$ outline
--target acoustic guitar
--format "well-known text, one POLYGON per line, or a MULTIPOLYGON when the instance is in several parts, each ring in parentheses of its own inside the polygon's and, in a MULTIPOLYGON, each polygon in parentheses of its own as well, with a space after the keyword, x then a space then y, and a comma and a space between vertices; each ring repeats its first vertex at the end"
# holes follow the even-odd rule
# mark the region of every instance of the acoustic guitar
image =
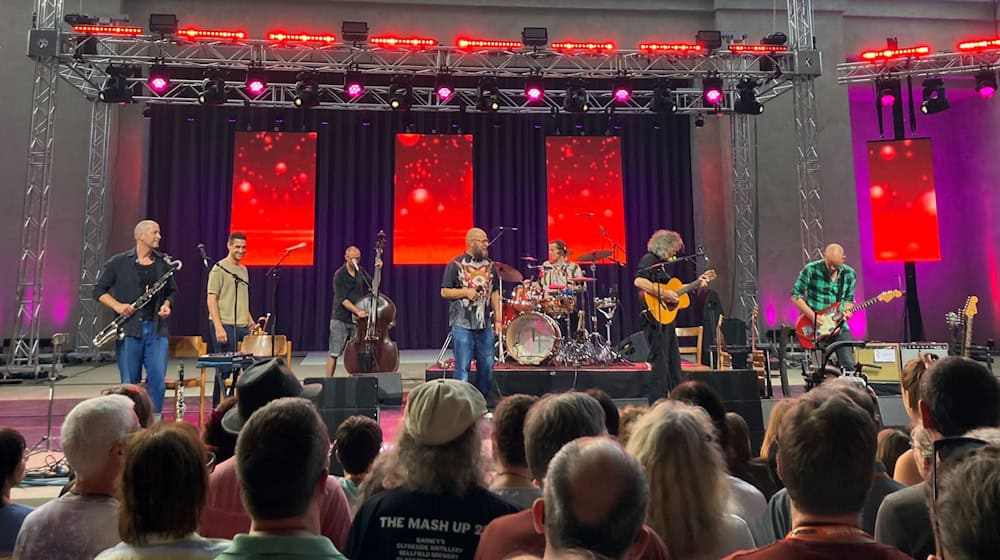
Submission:
POLYGON ((644 311, 649 319, 663 325, 669 325, 675 321, 680 310, 690 306, 690 297, 688 293, 699 286, 702 279, 709 283, 716 278, 716 273, 713 268, 703 273, 698 280, 684 285, 678 278, 672 278, 668 283, 653 283, 653 293, 661 293, 671 290, 677 293, 679 300, 675 303, 670 303, 658 297, 643 290, 642 294, 644 303, 646 307, 644 311))
MULTIPOLYGON (((820 311, 816 312, 815 324, 804 315, 800 316, 796 324, 796 334, 802 347, 806 349, 811 349, 815 346, 814 341, 821 341, 838 333, 847 319, 842 308, 842 302, 837 302, 820 311)), ((867 300, 851 308, 852 313, 868 307, 877 302, 889 302, 902 296, 903 292, 899 290, 883 291, 877 296, 867 300)))

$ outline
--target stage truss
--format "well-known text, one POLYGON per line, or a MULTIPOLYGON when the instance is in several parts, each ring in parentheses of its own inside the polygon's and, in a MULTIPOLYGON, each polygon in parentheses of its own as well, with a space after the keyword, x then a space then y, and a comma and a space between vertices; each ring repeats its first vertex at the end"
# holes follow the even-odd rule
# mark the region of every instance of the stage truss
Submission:
POLYGON ((814 44, 812 0, 788 0, 790 50, 762 53, 720 51, 697 55, 618 51, 611 53, 563 53, 546 50, 500 51, 467 51, 449 46, 404 51, 353 45, 309 46, 278 45, 267 41, 185 41, 152 37, 112 37, 85 35, 62 31, 63 0, 35 0, 38 17, 30 39, 43 37, 55 53, 35 56, 36 66, 29 157, 17 299, 17 314, 7 368, 26 368, 38 375, 39 322, 48 196, 50 187, 56 75, 93 102, 80 279, 81 308, 75 350, 83 357, 98 355, 91 338, 97 327, 99 306, 90 295, 104 257, 109 123, 116 108, 96 101, 110 65, 134 67, 134 103, 196 105, 205 70, 221 71, 230 92, 226 105, 272 107, 293 106, 294 90, 299 72, 316 72, 320 77, 321 109, 389 110, 389 81, 393 76, 408 75, 413 82, 413 111, 458 111, 477 106, 478 89, 475 78, 496 77, 502 112, 547 113, 560 110, 565 87, 571 80, 586 80, 590 110, 620 113, 648 113, 654 85, 666 79, 679 114, 732 113, 733 185, 736 208, 737 316, 749 320, 757 298, 756 171, 752 166, 753 141, 749 116, 733 114, 736 80, 747 78, 757 81, 757 100, 763 104, 790 90, 794 90, 803 258, 817 252, 822 234, 814 81, 821 71, 821 57, 814 44), (724 79, 725 101, 715 108, 702 105, 700 81, 710 76, 724 79), (609 88, 594 86, 624 75, 633 79, 633 96, 625 105, 613 101, 609 88), (145 77, 153 64, 167 65, 172 73, 170 89, 160 94, 151 90, 145 77), (523 99, 523 78, 541 74, 547 82, 543 101, 532 104, 523 99), (368 79, 363 96, 353 100, 344 93, 342 79, 346 71, 359 71, 368 79), (243 86, 248 67, 268 72, 268 87, 260 96, 250 96, 243 86), (455 78, 455 95, 444 103, 435 96, 433 78, 443 71, 455 78))

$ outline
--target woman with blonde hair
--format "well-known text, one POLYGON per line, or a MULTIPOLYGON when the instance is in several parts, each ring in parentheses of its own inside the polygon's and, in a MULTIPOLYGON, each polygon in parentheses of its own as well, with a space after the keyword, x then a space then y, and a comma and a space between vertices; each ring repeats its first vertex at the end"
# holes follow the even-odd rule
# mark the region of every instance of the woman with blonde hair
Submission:
POLYGON ((632 432, 627 449, 642 465, 650 484, 650 504, 646 523, 657 532, 668 546, 672 558, 684 560, 703 560, 718 559, 736 551, 755 548, 748 524, 739 517, 728 513, 730 490, 722 450, 716 442, 711 421, 704 409, 676 401, 666 401, 659 404, 641 418, 632 432))

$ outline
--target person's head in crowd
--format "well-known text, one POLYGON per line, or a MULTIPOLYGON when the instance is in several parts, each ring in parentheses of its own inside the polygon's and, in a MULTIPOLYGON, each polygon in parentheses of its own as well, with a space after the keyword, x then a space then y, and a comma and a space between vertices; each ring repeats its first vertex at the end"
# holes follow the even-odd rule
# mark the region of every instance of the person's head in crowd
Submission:
POLYGON ((807 515, 822 520, 833 520, 856 525, 860 523, 860 515, 874 477, 873 465, 876 451, 876 429, 871 414, 839 390, 816 390, 797 400, 786 414, 779 433, 778 472, 789 494, 793 515, 807 515))
POLYGON ((401 485, 408 490, 433 494, 463 496, 475 488, 484 486, 484 458, 482 452, 481 424, 487 411, 486 402, 481 393, 470 383, 454 379, 440 379, 420 384, 409 395, 396 448, 400 465, 404 466, 399 473, 401 485))
POLYGON ((881 419, 877 397, 871 389, 866 387, 864 388, 849 378, 843 377, 839 377, 828 381, 815 390, 822 394, 829 392, 835 392, 847 397, 864 410, 870 417, 875 427, 876 432, 881 429, 881 419))
POLYGON ((909 360, 904 366, 900 374, 900 385, 903 405, 912 425, 920 422, 919 401, 921 397, 920 388, 921 380, 927 368, 931 366, 937 358, 931 358, 928 354, 923 356, 909 360))
POLYGON ((121 395, 108 395, 85 400, 74 407, 65 418, 61 431, 61 443, 65 458, 76 475, 73 488, 80 493, 101 492, 117 494, 120 477, 125 461, 128 436, 139 429, 139 423, 135 413, 133 400, 121 395))
POLYGON ((939 469, 937 484, 937 495, 933 500, 931 508, 938 546, 938 555, 930 557, 936 560, 975 560, 989 558, 1000 558, 1000 459, 1000 445, 993 443, 975 450, 964 457, 945 461, 939 469))
POLYGON ((620 431, 620 413, 614 401, 608 393, 598 388, 590 388, 583 392, 598 401, 604 411, 606 428, 609 435, 617 438, 620 431))
POLYGON ((545 480, 544 500, 534 502, 533 517, 536 530, 544 531, 546 538, 546 556, 569 550, 588 550, 609 558, 619 558, 630 548, 642 528, 650 497, 648 483, 640 465, 615 442, 607 438, 582 438, 567 443, 552 459, 545 480))
POLYGON ((498 402, 493 414, 493 432, 492 436, 494 457, 498 464, 498 470, 522 469, 527 470, 527 460, 525 456, 524 427, 526 417, 530 408, 538 401, 538 397, 520 394, 506 396, 498 402))
POLYGON ((937 361, 925 372, 921 379, 919 407, 922 423, 935 439, 960 436, 973 429, 981 427, 994 427, 1000 425, 1000 385, 985 365, 967 358, 957 357, 948 357, 937 361))
POLYGON ((546 395, 529 410, 524 429, 526 456, 530 472, 536 483, 544 486, 544 479, 551 460, 564 445, 577 438, 605 435, 604 413, 599 404, 595 399, 583 393, 566 393, 546 395))
POLYGON ((240 376, 236 383, 236 405, 222 416, 221 427, 230 434, 238 434, 244 425, 255 412, 270 402, 280 398, 291 397, 299 397, 313 400, 322 390, 322 384, 312 384, 303 386, 288 367, 283 357, 276 357, 255 363, 240 376))
POLYGON ((623 447, 627 447, 628 441, 635 425, 642 416, 650 410, 650 406, 628 406, 620 412, 620 420, 618 440, 623 447))
POLYGON ((103 395, 110 395, 114 394, 126 396, 132 400, 134 404, 134 411, 138 419, 141 428, 149 428, 155 421, 153 405, 149 395, 145 389, 141 386, 132 384, 124 384, 106 388, 100 393, 103 395))
POLYGON ((742 416, 734 412, 726 412, 725 419, 730 440, 730 449, 734 460, 739 463, 744 464, 749 462, 752 458, 749 428, 748 424, 742 416))
POLYGON ((911 436, 914 453, 914 460, 921 478, 926 481, 930 480, 934 458, 933 441, 930 434, 922 425, 918 424, 911 432, 911 436))
POLYGON ((202 441, 211 448, 215 456, 214 464, 218 464, 232 457, 235 453, 236 435, 225 430, 222 426, 222 418, 236 406, 237 396, 231 396, 222 400, 213 412, 209 421, 205 424, 202 434, 202 441))
POLYGON ((356 415, 347 418, 339 425, 335 433, 334 448, 337 460, 343 465, 345 475, 352 477, 357 482, 362 481, 381 449, 383 441, 383 432, 377 421, 367 416, 356 415))
POLYGON ((251 531, 289 530, 292 526, 319 535, 319 502, 326 491, 329 472, 329 438, 327 430, 314 405, 305 399, 286 397, 272 401, 255 411, 241 429, 236 448, 236 466, 243 504, 252 519, 251 531))
POLYGON ((668 400, 657 405, 640 419, 629 440, 628 450, 641 464, 649 481, 651 497, 646 523, 655 530, 669 547, 672 557, 696 557, 712 548, 719 534, 730 496, 730 489, 722 450, 715 440, 715 431, 708 413, 702 408, 677 400, 668 400))
POLYGON ((778 433, 783 422, 784 416, 795 401, 789 397, 776 401, 770 412, 759 454, 763 458, 771 460, 776 452, 776 445, 778 437, 778 433))
POLYGON ((718 393, 709 384, 699 381, 687 381, 680 384, 669 393, 669 399, 687 403, 704 409, 708 414, 715 429, 715 439, 722 449, 728 462, 729 458, 729 436, 725 416, 726 410, 718 393))
POLYGON ((911 437, 904 432, 897 429, 886 429, 879 432, 877 445, 876 460, 881 462, 884 465, 889 476, 893 476, 896 462, 903 453, 912 448, 913 443, 911 437))
POLYGON ((130 440, 122 478, 122 496, 119 520, 119 530, 123 542, 134 545, 145 545, 166 540, 177 540, 185 538, 196 530, 200 513, 205 503, 208 487, 208 471, 206 467, 209 453, 193 426, 184 422, 156 423, 152 428, 138 433, 130 440))
POLYGON ((396 473, 398 462, 396 449, 392 448, 382 452, 376 457, 371 466, 367 475, 359 486, 359 493, 354 505, 359 506, 372 497, 399 485, 399 477, 396 473))
POLYGON ((9 500, 11 489, 21 483, 25 476, 27 459, 25 439, 20 432, 11 428, 0 428, 0 491, 0 508, 9 500))

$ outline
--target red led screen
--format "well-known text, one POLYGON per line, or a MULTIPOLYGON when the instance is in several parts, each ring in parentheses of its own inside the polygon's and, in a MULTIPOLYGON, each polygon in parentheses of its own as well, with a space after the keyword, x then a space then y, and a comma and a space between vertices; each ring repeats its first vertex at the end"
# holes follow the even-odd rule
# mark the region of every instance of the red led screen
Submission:
MULTIPOLYGON (((609 237, 625 249, 625 227, 622 185, 622 165, 619 137, 548 137, 546 141, 548 204, 548 240, 563 239, 571 250, 570 259, 575 260, 581 254, 608 247, 608 243, 601 237, 600 226, 604 227, 609 237)), ((619 251, 617 257, 623 263, 626 259, 625 251, 619 251)))
POLYGON ((937 261, 941 259, 936 198, 932 158, 932 144, 930 139, 909 139, 889 141, 872 141, 867 143, 869 167, 869 190, 871 202, 874 255, 876 261, 904 262, 909 261, 937 261))
POLYGON ((313 265, 313 256, 315 213, 316 133, 250 132, 236 132, 235 139, 231 231, 242 231, 248 235, 248 250, 242 262, 246 265, 273 265, 284 253, 286 248, 305 242, 307 246, 291 253, 282 264, 291 265, 313 265))
POLYGON ((464 250, 466 231, 473 226, 472 196, 473 192, 472 135, 451 135, 397 134, 395 149, 395 207, 393 261, 397 264, 445 264, 464 250))

